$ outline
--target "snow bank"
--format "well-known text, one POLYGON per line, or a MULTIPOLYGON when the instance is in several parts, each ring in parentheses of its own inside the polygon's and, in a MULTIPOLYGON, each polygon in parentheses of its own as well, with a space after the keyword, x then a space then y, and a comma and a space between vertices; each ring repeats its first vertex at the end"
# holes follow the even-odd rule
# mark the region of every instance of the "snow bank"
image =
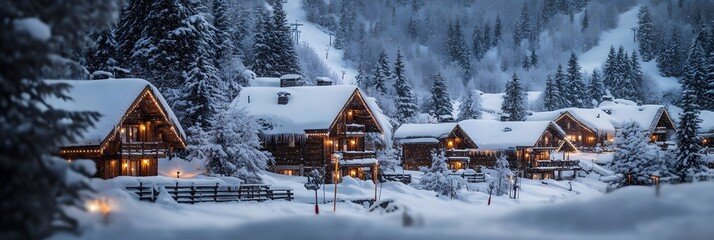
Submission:
MULTIPOLYGON (((474 141, 479 149, 503 149, 526 146, 534 146, 542 134, 546 131, 547 127, 552 126, 557 129, 561 128, 549 121, 508 122, 497 121, 493 120, 463 120, 457 124, 463 129, 470 139, 474 141)), ((563 137, 566 135, 560 130, 563 137)))

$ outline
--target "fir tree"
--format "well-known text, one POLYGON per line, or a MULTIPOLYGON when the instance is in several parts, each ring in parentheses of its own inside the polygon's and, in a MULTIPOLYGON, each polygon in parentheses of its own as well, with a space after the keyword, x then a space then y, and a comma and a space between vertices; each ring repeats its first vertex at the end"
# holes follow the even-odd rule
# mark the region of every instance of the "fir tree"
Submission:
POLYGON ((215 149, 208 154, 208 159, 206 162, 206 169, 211 173, 239 177, 247 183, 260 183, 261 179, 259 175, 260 171, 266 170, 268 165, 274 161, 272 156, 269 152, 261 151, 260 139, 257 134, 259 130, 257 123, 242 109, 230 108, 217 114, 212 124, 213 128, 210 133, 210 142, 215 143, 215 149))
POLYGON ((656 57, 658 53, 657 51, 656 44, 654 24, 649 12, 647 6, 641 6, 639 10, 638 17, 638 26, 636 34, 637 39, 639 43, 640 51, 643 60, 648 62, 656 57))
POLYGON ((434 84, 431 90, 433 105, 434 116, 438 119, 441 119, 441 117, 446 115, 451 116, 453 110, 452 103, 446 88, 446 84, 445 80, 439 72, 434 77, 434 84))
POLYGON ((273 14, 274 40, 275 47, 273 49, 275 53, 277 65, 274 70, 280 75, 289 74, 300 74, 302 73, 293 42, 291 32, 287 22, 286 12, 283 10, 282 1, 275 1, 273 14))
POLYGON ((474 28, 472 38, 472 45, 473 55, 476 60, 480 60, 483 57, 484 53, 485 47, 483 44, 483 37, 481 31, 481 29, 476 25, 474 28))
POLYGON ((395 115, 396 119, 399 123, 406 123, 412 120, 416 117, 417 113, 417 108, 411 86, 407 80, 405 74, 405 68, 400 50, 398 50, 394 65, 393 78, 395 80, 394 87, 396 91, 396 103, 397 111, 395 115))
POLYGON ((686 60, 680 45, 681 45, 679 34, 677 28, 673 28, 672 33, 669 40, 666 44, 659 57, 657 61, 657 65, 659 69, 663 76, 668 77, 682 77, 684 70, 683 62, 686 60))
POLYGON ((646 136, 646 134, 639 124, 633 121, 629 121, 624 123, 622 127, 617 130, 615 141, 615 153, 613 159, 609 164, 609 169, 611 169, 617 174, 623 176, 610 184, 614 186, 619 187, 629 184, 632 185, 643 185, 651 183, 650 176, 656 171, 655 158, 654 152, 658 151, 648 144, 649 139, 646 136))
POLYGON ((461 102, 459 109, 458 120, 477 119, 482 119, 482 114, 483 108, 480 93, 476 92, 473 90, 467 90, 466 95, 462 97, 461 102))
POLYGON ((447 52, 447 60, 451 62, 456 62, 462 69, 467 70, 470 68, 469 51, 467 45, 463 38, 463 33, 461 29, 461 25, 459 21, 458 21, 449 28, 446 48, 447 52))
POLYGON ((430 168, 426 168, 422 167, 421 171, 424 172, 420 182, 423 189, 437 192, 437 196, 447 196, 453 198, 458 198, 462 185, 465 185, 465 180, 459 176, 449 174, 453 172, 447 168, 447 160, 444 151, 432 152, 432 163, 430 168))
POLYGON ((530 28, 528 12, 528 6, 526 2, 524 2, 522 7, 520 16, 517 24, 514 29, 513 36, 514 45, 516 46, 520 46, 522 40, 530 37, 530 28))
POLYGON ((545 88, 543 92, 543 103, 545 111, 552 111, 561 108, 560 103, 560 93, 558 89, 552 76, 549 74, 546 79, 545 88))
POLYGON ((482 45, 484 49, 484 53, 488 51, 492 46, 492 41, 493 41, 491 37, 491 27, 489 22, 486 22, 484 25, 482 34, 483 36, 482 45))
POLYGON ((215 55, 214 60, 214 65, 219 71, 219 78, 221 79, 227 84, 229 92, 227 93, 228 99, 232 99, 236 97, 241 86, 240 81, 240 74, 234 64, 235 61, 240 61, 240 51, 232 33, 234 21, 229 13, 229 6, 227 0, 214 0, 212 5, 213 21, 213 25, 215 28, 215 34, 214 38, 216 44, 214 48, 215 55))
POLYGON ((251 69, 257 76, 268 77, 280 77, 280 73, 275 70, 275 69, 278 64, 276 57, 274 53, 276 51, 274 48, 275 36, 273 28, 274 28, 272 21, 267 13, 263 13, 263 18, 259 21, 255 31, 254 40, 252 51, 254 56, 251 69))
POLYGON ((531 68, 532 67, 537 67, 538 63, 538 55, 537 57, 535 48, 531 48, 530 61, 531 68))
MULTIPOLYGON (((595 69, 592 74, 588 88, 588 90, 590 94, 591 99, 598 103, 602 100, 602 97, 606 95, 606 90, 603 82, 597 69, 595 69)), ((596 103, 593 107, 597 107, 596 103)))
POLYGON ((152 1, 146 0, 127 0, 126 6, 121 11, 115 36, 116 36, 117 46, 117 57, 118 65, 126 67, 131 71, 132 76, 146 77, 143 75, 137 75, 136 71, 142 68, 136 62, 132 60, 135 45, 140 38, 142 38, 144 27, 147 22, 145 21, 152 5, 152 1))
POLYGON ((582 26, 581 31, 585 31, 589 26, 589 19, 588 12, 586 9, 583 14, 583 16, 581 24, 582 26))
POLYGON ((569 103, 567 107, 573 107, 582 108, 590 106, 587 96, 587 92, 582 77, 581 69, 577 61, 577 57, 572 52, 569 60, 568 65, 565 85, 562 93, 565 100, 569 103))
POLYGON ((377 65, 375 69, 373 82, 373 87, 379 94, 387 95, 387 82, 391 77, 391 72, 389 68, 388 56, 383 49, 380 53, 377 65))
POLYGON ((337 49, 343 49, 346 45, 353 30, 353 22, 352 15, 349 9, 352 6, 348 6, 347 2, 343 2, 339 16, 339 20, 335 36, 334 47, 337 49))
POLYGON ((114 28, 107 28, 100 32, 93 33, 91 37, 96 40, 96 44, 92 47, 86 50, 85 51, 85 57, 87 64, 87 68, 92 75, 92 79, 113 77, 117 77, 117 69, 115 69, 118 63, 116 59, 117 55, 117 42, 115 41, 114 28), (106 72, 108 76, 99 73, 106 72))
POLYGON ((418 30, 416 21, 412 18, 410 18, 409 23, 407 28, 407 32, 408 32, 410 37, 412 40, 416 40, 418 35, 418 30))
POLYGON ((81 216, 91 187, 88 177, 94 174, 93 166, 85 161, 74 161, 70 163, 56 157, 60 146, 77 140, 99 117, 99 113, 84 111, 79 112, 54 108, 46 102, 53 100, 72 101, 67 92, 70 86, 63 83, 54 83, 43 80, 62 68, 64 62, 76 62, 78 59, 70 59, 72 51, 79 51, 86 42, 86 33, 97 27, 97 31, 109 26, 118 10, 114 1, 82 1, 80 5, 57 1, 48 1, 41 4, 31 1, 1 1, 0 6, 0 33, 0 66, 0 128, 3 140, 0 144, 0 191, 3 199, 0 205, 0 234, 2 239, 44 239, 63 231, 80 234, 79 221, 75 218, 81 216))
POLYGON ((616 61, 616 53, 613 45, 610 49, 608 55, 608 56, 603 67, 603 82, 608 89, 614 89, 615 76, 616 68, 618 63, 616 61))
POLYGON ((514 72, 511 81, 507 82, 506 87, 505 95, 503 97, 503 101, 501 109, 504 114, 508 114, 511 121, 523 121, 526 116, 526 95, 518 77, 514 72))
MULTIPOLYGON (((694 177, 707 169, 704 161, 699 153, 700 147, 700 138, 698 137, 699 125, 701 121, 696 100, 697 97, 694 90, 696 78, 700 77, 702 73, 696 68, 690 66, 684 79, 682 85, 682 108, 683 112, 680 115, 680 120, 677 126, 677 131, 676 138, 677 142, 676 161, 674 167, 674 171, 682 180, 686 180, 690 177, 694 177)), ((690 52, 690 59, 696 56, 690 52)))
POLYGON ((701 110, 707 105, 711 104, 707 96, 708 89, 710 89, 708 79, 710 75, 709 70, 711 69, 707 57, 707 35, 705 32, 701 32, 690 47, 689 53, 686 64, 686 72, 684 77, 682 80, 682 85, 689 84, 694 95, 693 99, 697 110, 701 110))
POLYGON ((566 76, 563 70, 562 65, 559 64, 554 75, 553 81, 556 91, 557 95, 555 95, 553 107, 556 107, 552 110, 558 109, 565 108, 571 105, 570 104, 565 97, 564 92, 566 92, 566 87, 567 81, 566 76))
POLYGON ((502 39, 502 26, 501 22, 500 15, 497 15, 495 22, 494 29, 494 35, 493 42, 493 46, 498 46, 500 42, 502 39))
POLYGON ((358 66, 358 72, 356 76, 355 77, 355 83, 356 81, 358 87, 364 90, 368 90, 368 86, 371 86, 370 80, 368 75, 366 71, 366 66, 365 62, 360 60, 358 66))
POLYGON ((624 98, 632 100, 639 103, 644 103, 644 97, 643 93, 644 83, 643 75, 639 61, 636 52, 631 53, 631 59, 629 67, 629 74, 628 74, 630 93, 624 98))

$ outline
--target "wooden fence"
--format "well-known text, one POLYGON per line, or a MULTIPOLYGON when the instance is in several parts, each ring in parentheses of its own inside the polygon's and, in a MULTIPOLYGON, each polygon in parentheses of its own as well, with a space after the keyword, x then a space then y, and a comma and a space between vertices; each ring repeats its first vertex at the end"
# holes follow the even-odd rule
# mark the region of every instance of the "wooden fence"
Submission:
POLYGON ((155 202, 162 186, 174 200, 179 203, 217 202, 244 201, 286 200, 291 201, 294 199, 294 194, 292 189, 286 188, 271 187, 270 185, 254 184, 247 184, 228 186, 222 186, 217 183, 213 185, 195 186, 197 185, 182 186, 177 183, 174 185, 145 185, 141 183, 137 186, 128 186, 124 188, 129 191, 138 195, 140 200, 155 202))
POLYGON ((412 180, 411 175, 412 174, 407 174, 389 173, 384 173, 380 175, 384 181, 396 181, 401 182, 405 184, 410 184, 412 180))
POLYGON ((477 183, 484 182, 486 181, 485 174, 483 173, 463 173, 459 174, 457 173, 453 173, 448 175, 459 176, 460 176, 465 179, 468 183, 477 183))

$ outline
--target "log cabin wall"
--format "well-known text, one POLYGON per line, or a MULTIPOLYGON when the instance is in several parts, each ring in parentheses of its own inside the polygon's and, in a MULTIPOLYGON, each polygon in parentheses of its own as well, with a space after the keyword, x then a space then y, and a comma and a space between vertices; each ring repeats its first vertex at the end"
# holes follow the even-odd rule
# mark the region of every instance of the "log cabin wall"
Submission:
POLYGON ((555 123, 563 129, 567 135, 568 139, 576 146, 581 147, 593 148, 599 143, 603 144, 607 136, 598 137, 596 132, 584 126, 583 124, 576 120, 569 114, 566 114, 557 119, 555 123))
MULTIPOLYGON (((668 141, 676 132, 675 127, 671 121, 667 112, 662 108, 662 112, 654 128, 649 137, 651 142, 661 142, 668 141)), ((648 128, 650 126, 641 126, 644 128, 648 128)))
POLYGON ((403 166, 405 170, 419 170, 420 165, 421 166, 427 167, 431 166, 432 160, 432 152, 441 148, 440 144, 434 143, 411 143, 407 144, 402 144, 402 152, 403 166))

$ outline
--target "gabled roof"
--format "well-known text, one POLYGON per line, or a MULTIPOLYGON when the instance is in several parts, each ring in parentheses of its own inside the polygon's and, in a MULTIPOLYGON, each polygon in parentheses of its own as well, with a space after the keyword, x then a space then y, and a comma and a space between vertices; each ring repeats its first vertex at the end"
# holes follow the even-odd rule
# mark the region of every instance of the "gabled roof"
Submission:
POLYGON ((660 117, 666 117, 666 120, 674 125, 673 121, 667 113, 663 105, 643 105, 639 106, 625 105, 619 104, 621 105, 602 106, 599 108, 608 113, 614 118, 613 124, 617 129, 626 122, 633 121, 639 124, 644 130, 653 131, 656 124, 659 121, 660 117))
POLYGON ((88 128, 76 142, 70 143, 66 146, 91 146, 100 144, 120 125, 123 118, 132 106, 142 95, 145 91, 149 91, 157 99, 162 109, 168 118, 167 120, 177 129, 181 139, 185 141, 186 137, 184 132, 177 118, 165 100, 157 89, 147 81, 142 79, 109 79, 105 80, 45 80, 49 83, 64 83, 72 86, 66 94, 73 99, 67 100, 56 98, 47 99, 47 103, 54 108, 70 111, 88 111, 99 112, 101 115, 95 123, 93 127, 88 128))
POLYGON ((491 120, 465 120, 458 123, 471 140, 476 144, 478 149, 505 149, 515 147, 527 147, 534 146, 546 130, 551 126, 564 137, 566 135, 561 128, 549 121, 506 122, 491 120))
POLYGON ((556 121, 565 116, 568 115, 591 130, 599 134, 614 133, 616 129, 612 122, 616 121, 613 117, 604 112, 600 109, 567 108, 553 111, 543 112, 537 112, 527 117, 526 121, 556 121))
POLYGON ((395 139, 407 139, 426 138, 430 138, 439 139, 447 137, 457 125, 457 123, 435 123, 431 124, 403 124, 395 131, 394 136, 395 139))
MULTIPOLYGON (((303 134, 308 130, 326 130, 331 128, 338 115, 354 95, 364 100, 366 108, 374 115, 381 114, 381 110, 371 103, 357 87, 352 85, 335 85, 328 86, 270 87, 247 87, 242 89, 238 97, 232 102, 231 107, 243 108, 252 116, 270 124, 273 127, 262 132, 269 135, 278 134, 303 134), (287 104, 278 104, 278 93, 289 93, 287 104)), ((375 123, 384 131, 380 118, 375 115, 375 123)))

